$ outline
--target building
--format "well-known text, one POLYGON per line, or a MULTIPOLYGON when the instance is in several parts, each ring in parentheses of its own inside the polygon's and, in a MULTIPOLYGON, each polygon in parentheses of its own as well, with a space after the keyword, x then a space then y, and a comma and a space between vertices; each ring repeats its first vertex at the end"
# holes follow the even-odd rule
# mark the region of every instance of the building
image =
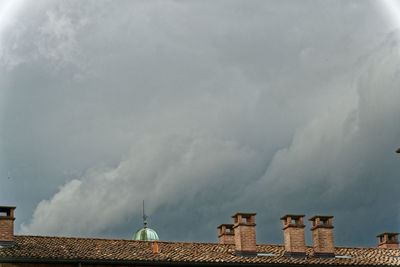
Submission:
POLYGON ((219 231, 219 243, 162 242, 113 239, 79 238, 14 235, 13 228, 14 217, 13 215, 15 207, 0 207, 0 267, 12 267, 21 266, 25 267, 54 266, 64 267, 69 266, 224 266, 316 266, 348 266, 352 265, 365 266, 400 266, 400 253, 398 237, 398 233, 384 233, 378 236, 378 247, 372 248, 344 247, 338 247, 334 245, 332 216, 315 216, 310 218, 313 246, 305 246, 305 232, 304 215, 297 215, 289 214, 282 217, 283 227, 284 244, 280 245, 270 244, 256 244, 256 234, 255 213, 238 213, 233 216, 233 224, 222 224, 218 227, 219 231))

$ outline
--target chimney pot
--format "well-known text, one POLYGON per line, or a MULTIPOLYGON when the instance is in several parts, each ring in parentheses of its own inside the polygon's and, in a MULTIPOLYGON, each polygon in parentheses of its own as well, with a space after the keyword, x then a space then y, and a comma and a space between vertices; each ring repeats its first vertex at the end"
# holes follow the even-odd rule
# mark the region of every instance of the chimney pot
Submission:
POLYGON ((399 233, 386 232, 378 235, 377 235, 379 243, 378 247, 384 249, 390 248, 391 249, 398 249, 399 247, 399 241, 398 237, 399 233))
POLYGON ((222 224, 216 228, 219 229, 219 236, 218 234, 220 244, 235 244, 235 239, 233 226, 235 226, 232 224, 222 224))
POLYGON ((0 206, 0 247, 4 247, 13 246, 14 242, 14 211, 16 207, 2 206, 0 206))
POLYGON ((333 227, 332 220, 333 216, 314 216, 308 220, 311 221, 311 227, 314 253, 314 257, 325 258, 331 258, 335 257, 334 250, 333 227))
POLYGON ((256 248, 255 217, 256 213, 237 213, 232 216, 234 223, 233 227, 234 231, 234 237, 236 253, 237 256, 252 257, 257 256, 256 248))
POLYGON ((159 249, 157 241, 153 241, 153 247, 152 245, 153 249, 153 254, 159 254, 159 249))
POLYGON ((285 257, 302 258, 306 258, 306 249, 304 231, 305 226, 303 220, 304 215, 294 214, 288 214, 280 218, 283 222, 284 239, 285 249, 285 257))

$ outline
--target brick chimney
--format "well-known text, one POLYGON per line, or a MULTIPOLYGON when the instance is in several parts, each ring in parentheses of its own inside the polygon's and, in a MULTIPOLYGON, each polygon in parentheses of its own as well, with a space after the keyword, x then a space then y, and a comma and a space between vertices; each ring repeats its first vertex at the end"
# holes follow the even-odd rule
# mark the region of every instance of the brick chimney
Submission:
POLYGON ((335 258, 334 250, 333 227, 332 220, 333 216, 315 216, 310 218, 311 224, 312 237, 313 241, 314 257, 325 258, 335 258))
POLYGON ((280 218, 283 222, 284 241, 285 249, 285 257, 302 258, 306 258, 306 250, 304 230, 305 226, 303 222, 303 217, 306 215, 299 215, 289 214, 280 218))
POLYGON ((235 226, 232 224, 222 224, 216 228, 219 229, 219 236, 218 234, 220 244, 235 244, 235 239, 233 226, 235 226))
POLYGON ((237 213, 231 217, 234 218, 234 223, 233 227, 234 231, 234 235, 236 254, 237 256, 252 257, 257 256, 256 248, 255 217, 256 213, 237 213))
POLYGON ((12 246, 14 242, 14 209, 17 207, 0 206, 0 247, 12 246))
POLYGON ((386 248, 398 249, 399 247, 399 241, 398 237, 399 233, 396 233, 387 232, 377 235, 379 242, 378 248, 388 249, 386 248))
POLYGON ((159 248, 158 244, 156 240, 154 240, 152 246, 153 250, 153 254, 159 254, 159 248))

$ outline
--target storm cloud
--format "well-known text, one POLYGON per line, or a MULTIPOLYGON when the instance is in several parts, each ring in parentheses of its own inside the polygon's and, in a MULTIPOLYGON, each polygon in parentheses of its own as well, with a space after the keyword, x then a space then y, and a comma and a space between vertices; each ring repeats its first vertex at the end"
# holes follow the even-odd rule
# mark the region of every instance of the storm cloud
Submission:
POLYGON ((162 240, 216 241, 216 225, 231 222, 230 215, 238 211, 257 211, 257 242, 283 243, 279 217, 287 213, 335 215, 335 242, 340 245, 375 246, 375 235, 384 231, 399 231, 400 219, 399 183, 400 159, 394 152, 400 141, 400 87, 400 45, 399 32, 393 29, 375 1, 280 1, 38 1, 34 4, 24 1, 15 13, 15 19, 0 32, 1 140, 1 204, 17 205, 17 230, 24 234, 112 237, 130 238, 141 225, 141 200, 145 200, 150 223, 162 240))

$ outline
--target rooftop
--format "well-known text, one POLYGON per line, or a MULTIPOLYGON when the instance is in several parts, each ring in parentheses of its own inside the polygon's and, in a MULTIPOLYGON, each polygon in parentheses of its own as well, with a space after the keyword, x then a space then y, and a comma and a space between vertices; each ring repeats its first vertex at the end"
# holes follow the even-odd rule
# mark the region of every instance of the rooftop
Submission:
POLYGON ((77 238, 61 237, 32 236, 16 235, 13 247, 0 248, 0 262, 38 262, 77 263, 118 264, 165 265, 175 264, 194 265, 227 265, 252 264, 260 266, 281 264, 288 265, 317 265, 321 264, 338 265, 390 266, 400 266, 400 249, 359 248, 355 247, 335 247, 335 258, 312 258, 313 249, 309 245, 306 250, 306 259, 284 257, 284 245, 257 244, 257 257, 239 257, 235 255, 235 246, 215 243, 160 242, 158 241, 159 253, 153 253, 153 242, 116 239, 77 238))

